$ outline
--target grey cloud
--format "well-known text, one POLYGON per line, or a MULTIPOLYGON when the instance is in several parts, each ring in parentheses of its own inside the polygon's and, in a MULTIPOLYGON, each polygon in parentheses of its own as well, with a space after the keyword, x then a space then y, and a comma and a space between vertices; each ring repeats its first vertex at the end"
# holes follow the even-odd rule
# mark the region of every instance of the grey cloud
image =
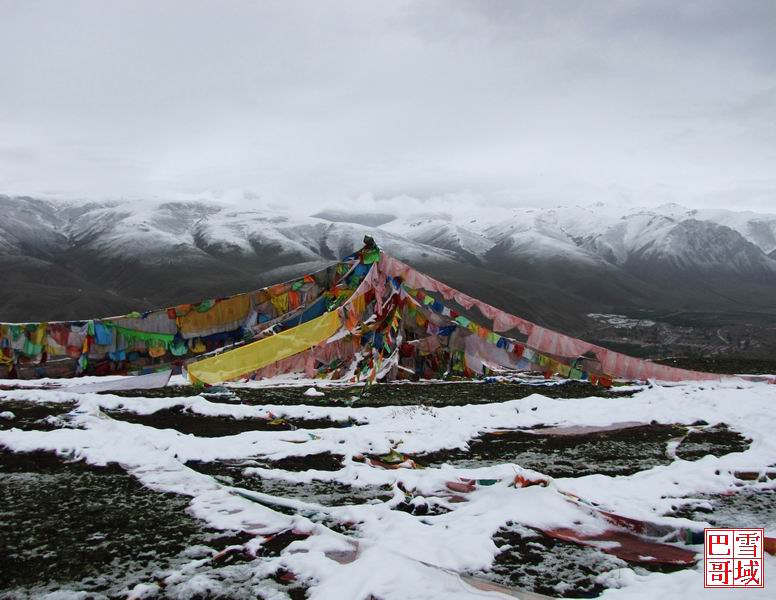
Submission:
POLYGON ((369 3, 357 2, 86 2, 0 2, 0 145, 0 192, 87 195, 217 195, 249 202, 295 203, 308 212, 327 205, 409 196, 431 204, 442 198, 485 202, 547 204, 614 200, 649 204, 672 200, 699 206, 748 203, 758 209, 775 197, 773 104, 776 4, 769 2, 584 2, 470 1, 369 3))

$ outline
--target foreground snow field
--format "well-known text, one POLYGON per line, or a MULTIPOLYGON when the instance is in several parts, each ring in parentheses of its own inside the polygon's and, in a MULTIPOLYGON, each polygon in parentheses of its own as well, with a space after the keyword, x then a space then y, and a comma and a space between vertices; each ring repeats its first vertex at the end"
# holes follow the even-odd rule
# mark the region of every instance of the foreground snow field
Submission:
MULTIPOLYGON (((765 527, 767 535, 776 536, 776 479, 741 476, 776 466, 776 386, 734 380, 717 384, 632 387, 621 397, 550 398, 540 393, 509 401, 461 405, 337 406, 325 396, 305 396, 308 385, 290 390, 299 404, 245 404, 229 394, 181 395, 181 388, 168 388, 170 397, 132 397, 33 389, 0 390, 1 429, 2 454, 47 452, 94 469, 115 464, 149 490, 171 493, 188 501, 181 521, 195 518, 210 530, 230 533, 238 542, 219 549, 200 544, 185 549, 167 567, 99 584, 62 578, 57 582, 0 578, 8 597, 41 596, 61 588, 56 597, 108 596, 113 597, 221 597, 377 599, 507 597, 504 592, 484 591, 485 580, 559 597, 600 594, 605 598, 767 598, 776 595, 776 559, 766 556, 764 590, 704 590, 701 565, 658 569, 647 556, 637 565, 603 552, 608 541, 592 548, 548 541, 541 532, 567 527, 591 536, 612 528, 599 510, 678 529, 741 525, 765 527), (574 451, 592 440, 600 451, 617 453, 614 436, 659 449, 653 458, 620 471, 602 468, 609 457, 587 459, 583 470, 574 451), (573 440, 558 450, 545 445, 526 454, 472 452, 505 431, 501 448, 508 448, 518 433, 522 445, 530 432, 542 440, 573 440), (541 472, 586 473, 600 459, 601 469, 593 474, 548 478, 541 472), (548 479, 548 485, 514 486, 517 476, 529 481, 548 479), (539 561, 539 567, 523 571, 528 554, 539 561), (692 455, 686 449, 691 435, 697 435, 692 455)), ((0 488, 22 480, 0 465, 0 488)), ((422 386, 398 386, 401 394, 415 395, 422 386)), ((677 545, 695 551, 702 558, 702 546, 677 545)), ((445 391, 453 399, 457 386, 447 384, 445 391)), ((11 546, 9 566, 20 551, 11 546)))

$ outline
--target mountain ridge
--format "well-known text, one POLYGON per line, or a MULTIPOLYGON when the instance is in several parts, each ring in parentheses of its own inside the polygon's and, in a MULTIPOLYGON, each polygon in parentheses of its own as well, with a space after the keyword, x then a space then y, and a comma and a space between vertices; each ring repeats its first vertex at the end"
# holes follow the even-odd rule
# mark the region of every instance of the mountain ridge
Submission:
MULTIPOLYGON (((401 216, 378 211, 359 213, 331 209, 309 216, 202 201, 56 201, 0 195, 0 262, 4 283, 0 301, 0 321, 27 321, 101 316, 227 295, 298 275, 354 251, 366 234, 374 237, 384 250, 422 270, 499 307, 570 333, 600 339, 615 336, 654 337, 652 332, 620 332, 587 315, 617 313, 653 322, 662 315, 692 315, 690 331, 669 331, 666 338, 693 339, 692 347, 741 352, 765 352, 771 349, 776 308, 776 215, 688 209, 675 204, 639 210, 601 206, 553 208, 494 208, 487 211, 418 213, 401 216), (705 335, 724 321, 724 335, 705 335)), ((683 346, 673 341, 668 350, 683 346)), ((649 342, 659 348, 660 338, 649 342)))

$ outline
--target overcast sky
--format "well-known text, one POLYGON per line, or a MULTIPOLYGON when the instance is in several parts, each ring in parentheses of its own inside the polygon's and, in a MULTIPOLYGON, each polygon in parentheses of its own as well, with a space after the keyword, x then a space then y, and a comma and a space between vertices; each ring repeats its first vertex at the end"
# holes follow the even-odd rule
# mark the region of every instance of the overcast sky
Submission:
POLYGON ((299 204, 301 210, 335 205, 380 207, 410 196, 434 204, 477 198, 503 205, 549 205, 609 202, 649 205, 673 201, 688 205, 776 211, 776 0, 559 2, 506 0, 389 2, 282 1, 68 1, 0 0, 0 193, 98 197, 213 197, 250 203, 299 204))

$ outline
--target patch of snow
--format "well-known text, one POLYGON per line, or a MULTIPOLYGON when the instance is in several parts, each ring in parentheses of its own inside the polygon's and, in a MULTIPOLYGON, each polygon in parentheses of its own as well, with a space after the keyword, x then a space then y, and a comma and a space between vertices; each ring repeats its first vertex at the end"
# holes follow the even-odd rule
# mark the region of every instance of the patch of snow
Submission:
POLYGON ((658 324, 654 321, 645 319, 638 319, 630 318, 624 315, 600 313, 587 313, 588 317, 620 329, 633 329, 639 327, 652 327, 658 324))
MULTIPOLYGON (((537 394, 504 403, 442 407, 391 407, 249 406, 210 402, 198 396, 171 398, 131 398, 102 394, 74 394, 53 390, 0 391, 0 398, 23 402, 74 402, 76 407, 66 415, 73 428, 44 431, 0 431, 0 445, 16 452, 51 451, 96 465, 118 463, 148 488, 189 496, 191 513, 216 528, 261 536, 290 529, 313 534, 280 553, 251 565, 255 569, 283 568, 292 571, 309 587, 312 599, 374 596, 385 599, 432 598, 471 598, 476 592, 457 574, 489 569, 498 551, 492 536, 509 523, 531 528, 571 527, 593 535, 609 525, 564 494, 571 493, 616 513, 678 527, 689 522, 666 516, 675 500, 696 494, 722 494, 738 489, 734 471, 764 468, 776 462, 775 414, 776 386, 733 380, 718 383, 641 387, 633 397, 554 399, 537 394), (607 427, 628 422, 651 422, 689 425, 700 420, 713 424, 722 422, 753 441, 747 450, 717 457, 709 455, 693 462, 678 460, 627 476, 610 477, 602 475, 555 479, 546 487, 513 488, 508 483, 519 473, 533 478, 539 475, 514 463, 467 469, 444 465, 437 468, 380 470, 354 459, 361 454, 385 454, 393 449, 410 454, 464 447, 483 432, 513 428, 590 426, 607 427), (186 466, 187 461, 241 460, 258 457, 268 460, 328 453, 344 456, 341 470, 293 472, 270 468, 249 468, 245 474, 297 482, 328 481, 354 486, 387 486, 394 492, 390 500, 357 505, 326 506, 256 493, 257 499, 274 501, 295 513, 288 515, 234 493, 235 489, 186 466), (203 438, 109 418, 102 409, 119 408, 145 414, 176 405, 201 414, 242 416, 279 415, 302 418, 352 418, 359 424, 352 427, 285 431, 250 431, 218 438, 203 438), (393 508, 404 499, 404 489, 429 497, 438 497, 448 480, 494 478, 500 482, 468 493, 468 502, 445 505, 449 512, 421 518, 393 508), (345 536, 306 515, 318 512, 335 521, 356 524, 357 538, 345 536), (355 543, 358 549, 352 562, 337 562, 331 556, 353 550, 355 543)), ((698 567, 671 573, 640 574, 628 568, 600 575, 608 598, 709 597, 698 567)), ((180 574, 166 583, 181 596, 220 592, 219 580, 202 573, 180 574)), ((776 584, 774 559, 768 558, 765 565, 766 589, 776 584)), ((767 597, 770 592, 747 590, 745 598, 767 597)))

